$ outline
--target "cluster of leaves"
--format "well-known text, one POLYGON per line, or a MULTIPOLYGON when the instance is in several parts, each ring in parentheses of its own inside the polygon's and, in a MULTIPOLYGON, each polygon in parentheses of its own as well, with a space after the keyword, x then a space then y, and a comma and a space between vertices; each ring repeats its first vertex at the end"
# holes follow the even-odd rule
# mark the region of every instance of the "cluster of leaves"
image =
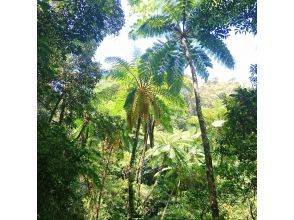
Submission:
POLYGON ((210 0, 206 1, 202 0, 204 1, 200 1, 199 7, 192 12, 195 13, 195 22, 199 23, 204 24, 204 29, 216 35, 221 38, 225 38, 229 36, 229 32, 233 31, 236 33, 251 33, 255 35, 257 34, 257 0, 215 0, 210 0))
POLYGON ((256 206, 257 176, 257 107, 257 91, 244 88, 241 88, 236 90, 235 94, 225 100, 225 104, 227 109, 226 120, 222 128, 217 141, 219 144, 217 151, 220 157, 220 164, 217 170, 222 178, 220 186, 221 191, 220 195, 223 196, 228 203, 233 203, 248 204, 246 208, 249 212, 254 220, 256 217, 256 206))
POLYGON ((37 172, 38 180, 38 219, 83 219, 84 210, 81 201, 82 193, 79 189, 79 182, 76 180, 83 169, 82 165, 85 165, 85 160, 82 158, 85 156, 86 152, 82 149, 77 148, 76 144, 70 140, 66 132, 66 128, 56 125, 48 126, 48 122, 42 118, 38 117, 38 152, 38 174, 37 172))
MULTIPOLYGON (((88 195, 87 183, 91 182, 98 187, 100 181, 97 171, 99 167, 92 161, 98 161, 100 156, 96 149, 86 147, 89 143, 88 137, 94 128, 89 126, 89 121, 96 118, 91 103, 94 94, 93 90, 101 76, 100 65, 92 59, 98 45, 107 34, 118 34, 124 23, 124 16, 119 1, 115 0, 99 1, 88 0, 82 1, 63 1, 37 0, 37 31, 38 37, 37 46, 38 60, 37 58, 38 125, 38 219, 84 219, 87 214, 83 201, 88 195)), ((97 144, 106 136, 111 137, 106 130, 100 129, 97 144), (104 130, 106 135, 102 134, 104 130)), ((113 120, 118 120, 107 116, 103 122, 111 126, 113 120)), ((115 126, 115 130, 119 131, 118 126, 124 129, 120 124, 115 126)), ((104 118, 99 116, 99 123, 104 118)))
MULTIPOLYGON (((168 219, 187 219, 192 218, 205 219, 209 219, 210 213, 203 150, 201 146, 200 134, 198 129, 195 130, 195 126, 199 128, 198 119, 189 117, 188 96, 193 101, 188 91, 183 89, 180 93, 186 97, 185 106, 181 107, 183 111, 174 111, 171 120, 173 131, 172 133, 167 132, 163 125, 157 125, 155 131, 155 143, 152 149, 149 145, 145 155, 145 165, 143 169, 140 198, 136 201, 138 217, 148 219, 159 219, 162 217, 168 219)), ((247 212, 248 206, 241 202, 241 196, 228 185, 229 181, 225 182, 226 178, 222 174, 227 171, 220 162, 222 157, 217 153, 219 144, 216 140, 220 133, 222 124, 225 117, 226 107, 222 102, 227 99, 227 95, 233 93, 238 85, 236 82, 226 83, 221 83, 214 79, 201 86, 201 91, 209 97, 204 97, 205 103, 204 114, 207 122, 208 134, 215 152, 213 156, 215 160, 214 166, 217 172, 217 183, 219 193, 220 204, 222 208, 222 212, 226 219, 233 219, 235 215, 233 210, 238 210, 239 218, 245 218, 247 212), (234 194, 234 199, 240 201, 239 205, 233 204, 226 193, 234 194)), ((109 171, 107 185, 105 191, 101 213, 101 217, 107 219, 117 218, 126 219, 127 214, 126 211, 128 206, 127 199, 129 161, 131 156, 131 148, 123 146, 121 153, 112 156, 112 165, 109 171)), ((107 105, 106 103, 116 101, 116 94, 121 93, 126 88, 124 84, 111 84, 109 78, 107 81, 110 86, 105 88, 114 88, 112 97, 107 99, 102 105, 107 105)), ((140 158, 142 154, 142 150, 144 143, 143 135, 140 135, 136 158, 140 158)), ((135 168, 139 171, 140 165, 137 161, 135 168)), ((138 188, 138 182, 135 181, 134 188, 138 188)), ((113 111, 112 106, 104 111, 113 111)), ((169 103, 168 105, 169 109, 175 103, 169 103)), ((98 94, 104 94, 101 90, 97 90, 98 94)), ((236 189, 238 180, 237 179, 234 185, 236 189)), ((128 94, 124 93, 124 101, 128 94)), ((119 108, 124 108, 122 103, 119 108)), ((236 178, 233 173, 231 178, 236 178)), ((250 195, 244 192, 246 196, 250 195)))
POLYGON ((139 118, 142 118, 144 122, 148 121, 149 116, 152 115, 155 121, 162 124, 167 130, 171 130, 172 128, 170 124, 171 111, 167 104, 172 101, 179 106, 183 105, 183 100, 175 90, 179 90, 181 86, 181 80, 177 81, 178 80, 171 81, 167 80, 168 77, 166 73, 169 69, 162 60, 158 59, 152 55, 149 49, 139 60, 135 61, 131 64, 120 58, 116 57, 109 57, 107 60, 115 65, 113 67, 109 72, 108 78, 109 77, 124 84, 124 88, 128 92, 123 94, 126 96, 121 100, 125 101, 123 106, 126 112, 128 123, 131 128, 136 124, 139 118), (163 67, 166 71, 163 71, 163 67), (162 69, 162 72, 158 70, 162 69))
MULTIPOLYGON (((196 1, 190 0, 182 0, 178 1, 170 1, 164 2, 160 1, 157 10, 147 17, 146 17, 145 13, 141 13, 139 18, 132 28, 132 30, 129 34, 131 38, 165 36, 166 39, 164 43, 161 42, 153 47, 153 54, 155 50, 157 54, 163 54, 165 60, 169 60, 169 65, 173 66, 172 72, 178 72, 183 73, 179 67, 185 69, 188 65, 193 65, 196 71, 198 76, 205 80, 207 80, 209 76, 209 68, 213 68, 212 64, 211 57, 215 58, 219 62, 229 68, 234 68, 235 62, 230 52, 223 41, 223 38, 216 33, 211 31, 206 27, 206 23, 198 19, 198 10, 203 10, 203 7, 198 5, 196 1)), ((169 73, 174 79, 178 79, 172 75, 174 74, 169 73)))
POLYGON ((117 34, 124 22, 123 12, 118 1, 113 0, 105 1, 58 1, 38 0, 37 8, 38 22, 38 43, 37 49, 38 57, 37 73, 38 79, 38 104, 45 109, 52 109, 56 111, 54 106, 59 104, 60 100, 67 100, 69 108, 75 108, 76 112, 80 116, 83 111, 83 106, 89 103, 92 90, 100 76, 100 68, 98 62, 93 62, 92 58, 95 52, 97 46, 107 34, 117 34))
MULTIPOLYGON (((191 0, 173 1, 159 1, 151 0, 145 1, 139 0, 133 1, 129 0, 129 2, 132 6, 133 12, 139 14, 144 17, 149 17, 157 13, 160 13, 165 10, 169 4, 177 3, 177 6, 174 11, 174 14, 185 9, 187 12, 186 17, 190 16, 194 18, 187 22, 188 25, 196 27, 211 33, 221 39, 228 38, 230 31, 234 31, 236 33, 251 33, 255 35, 257 34, 257 0, 207 0, 195 1, 191 0), (165 8, 162 10, 159 8, 165 8), (201 27, 198 25, 201 24, 201 27)), ((168 24, 169 20, 161 19, 168 24)), ((181 19, 177 20, 181 22, 181 19)))

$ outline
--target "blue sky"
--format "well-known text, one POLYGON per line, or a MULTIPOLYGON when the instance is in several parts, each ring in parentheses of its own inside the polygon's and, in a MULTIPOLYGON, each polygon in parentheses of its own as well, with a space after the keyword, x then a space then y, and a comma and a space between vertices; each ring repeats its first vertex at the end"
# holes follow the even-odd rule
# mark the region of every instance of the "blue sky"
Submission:
MULTIPOLYGON (((225 42, 234 58, 236 63, 235 68, 232 70, 227 69, 216 61, 213 59, 213 69, 210 69, 210 79, 216 77, 221 81, 227 81, 233 78, 242 84, 249 84, 249 75, 250 77, 249 68, 250 64, 257 63, 257 38, 250 34, 244 35, 236 35, 235 36, 233 32, 230 37, 227 38, 225 42)), ((139 48, 143 52, 153 44, 157 39, 141 39, 134 41, 128 38, 128 33, 130 30, 130 26, 134 21, 134 17, 131 17, 129 11, 131 10, 127 4, 127 0, 123 0, 121 1, 125 16, 126 20, 125 25, 120 32, 118 36, 110 36, 106 37, 97 49, 95 59, 101 63, 102 63, 103 68, 110 68, 110 65, 104 62, 104 58, 111 56, 118 56, 126 60, 131 61, 135 47, 139 48)), ((185 70, 188 74, 189 69, 185 70)))

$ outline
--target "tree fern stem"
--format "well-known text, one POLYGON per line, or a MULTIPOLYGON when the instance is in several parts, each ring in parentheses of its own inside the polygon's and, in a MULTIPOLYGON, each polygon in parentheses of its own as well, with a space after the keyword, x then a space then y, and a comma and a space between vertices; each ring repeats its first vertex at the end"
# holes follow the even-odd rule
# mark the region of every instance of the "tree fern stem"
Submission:
POLYGON ((148 133, 148 122, 147 122, 144 129, 144 144, 141 157, 140 160, 140 164, 138 172, 138 189, 137 187, 138 200, 140 203, 140 190, 142 179, 142 175, 145 163, 145 153, 147 149, 148 133))
POLYGON ((134 198, 134 191, 133 187, 134 177, 134 171, 133 169, 136 157, 136 152, 138 143, 140 127, 141 123, 141 118, 139 118, 137 124, 136 132, 135 135, 134 144, 132 150, 132 151, 129 168, 129 180, 128 182, 129 200, 128 215, 129 213, 128 219, 132 220, 132 218, 133 220, 135 215, 134 198))
POLYGON ((196 111, 199 122, 201 133, 202 142, 204 150, 206 167, 206 171, 208 186, 209 198, 211 209, 213 219, 219 217, 219 210, 218 206, 216 190, 213 171, 212 160, 210 149, 209 141, 207 136, 206 125, 202 112, 201 105, 200 95, 196 73, 196 72, 192 58, 190 53, 189 50, 186 37, 183 37, 181 42, 183 47, 185 51, 185 55, 190 67, 192 77, 194 94, 195 95, 196 107, 196 111))

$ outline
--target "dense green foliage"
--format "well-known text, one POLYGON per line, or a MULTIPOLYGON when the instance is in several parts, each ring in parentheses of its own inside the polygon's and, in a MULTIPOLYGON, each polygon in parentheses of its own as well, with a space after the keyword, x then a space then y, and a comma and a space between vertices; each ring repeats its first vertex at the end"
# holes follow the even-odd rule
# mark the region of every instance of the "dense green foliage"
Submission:
POLYGON ((38 61, 37 70, 38 82, 37 86, 38 90, 38 219, 84 219, 85 213, 82 200, 86 195, 83 184, 80 180, 82 175, 91 177, 93 181, 98 180, 99 174, 92 164, 92 160, 98 160, 94 156, 92 149, 84 149, 81 135, 76 136, 75 132, 81 119, 86 123, 94 116, 91 101, 93 97, 93 90, 101 75, 99 64, 92 60, 97 46, 107 34, 117 34, 124 22, 123 12, 118 1, 113 0, 107 1, 54 1, 38 0, 37 4, 38 26, 38 61))
POLYGON ((257 181, 257 139, 257 97, 256 90, 251 90, 243 88, 239 88, 231 97, 226 98, 225 103, 227 110, 225 117, 226 121, 220 132, 218 139, 219 146, 217 150, 221 160, 218 169, 219 175, 223 178, 220 188, 226 200, 235 207, 238 202, 240 206, 244 205, 248 210, 248 212, 254 220, 256 217, 256 203, 257 181))
POLYGON ((130 35, 135 38, 140 36, 153 37, 162 36, 160 40, 142 54, 136 52, 136 56, 130 63, 118 57, 110 57, 106 60, 113 65, 109 70, 103 70, 98 62, 94 61, 93 57, 98 46, 107 35, 118 34, 124 23, 124 16, 119 0, 52 1, 48 0, 37 0, 38 22, 38 60, 37 71, 38 107, 37 111, 38 177, 38 219, 189 219, 256 219, 256 193, 257 189, 256 160, 256 122, 257 64, 250 66, 252 88, 242 87, 232 79, 228 82, 220 82, 216 79, 209 79, 209 70, 212 66, 212 57, 231 69, 235 61, 223 41, 229 29, 234 27, 241 32, 249 32, 256 33, 256 1, 194 1, 190 0, 168 1, 131 1, 132 11, 139 19, 134 25, 130 35), (209 142, 213 172, 219 212, 216 216, 213 211, 208 175, 207 150, 204 145, 205 137, 209 142), (188 77, 184 72, 187 67, 196 70, 188 77), (198 85, 196 76, 205 80, 204 84, 198 85))

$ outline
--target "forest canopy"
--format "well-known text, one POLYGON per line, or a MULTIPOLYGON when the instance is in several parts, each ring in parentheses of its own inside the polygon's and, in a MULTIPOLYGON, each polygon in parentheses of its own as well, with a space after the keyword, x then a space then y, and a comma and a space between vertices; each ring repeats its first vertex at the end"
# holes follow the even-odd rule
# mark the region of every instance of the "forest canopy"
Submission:
POLYGON ((115 55, 106 59, 112 68, 106 70, 94 57, 96 50, 107 36, 118 36, 125 23, 125 15, 120 0, 66 0, 62 1, 37 0, 37 155, 37 218, 41 220, 94 219, 232 219, 257 219, 256 195, 257 191, 257 113, 257 64, 248 65, 251 86, 244 86, 234 79, 224 82, 209 76, 215 60, 228 69, 234 69, 236 61, 225 42, 229 34, 257 34, 256 1, 197 0, 129 0, 130 13, 137 18, 129 33, 130 39, 151 38, 157 39, 153 46, 135 55, 131 62, 115 55))

